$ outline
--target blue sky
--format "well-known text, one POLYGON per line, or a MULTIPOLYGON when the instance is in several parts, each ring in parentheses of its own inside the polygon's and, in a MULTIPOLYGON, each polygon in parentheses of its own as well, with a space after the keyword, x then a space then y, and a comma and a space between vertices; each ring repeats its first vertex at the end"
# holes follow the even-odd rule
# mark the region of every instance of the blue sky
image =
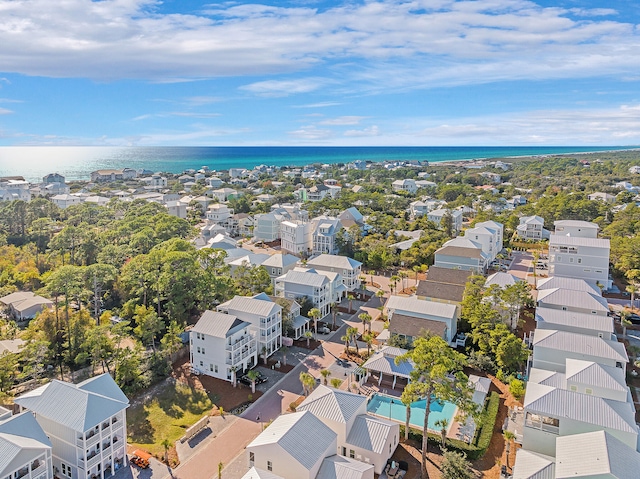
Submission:
POLYGON ((0 145, 421 145, 639 145, 640 141, 640 4, 635 0, 484 0, 472 1, 426 0, 333 1, 207 2, 191 0, 0 0, 0 145))

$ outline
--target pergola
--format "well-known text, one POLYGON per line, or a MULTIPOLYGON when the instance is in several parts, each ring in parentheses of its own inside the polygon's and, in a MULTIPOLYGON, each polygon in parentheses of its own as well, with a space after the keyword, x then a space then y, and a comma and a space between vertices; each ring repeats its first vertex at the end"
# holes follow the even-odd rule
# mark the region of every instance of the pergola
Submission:
POLYGON ((401 348, 387 346, 383 348, 366 361, 362 366, 367 372, 367 379, 371 372, 375 372, 379 374, 378 387, 381 383, 385 374, 393 379, 393 388, 395 388, 398 378, 403 378, 409 381, 410 375, 413 369, 413 364, 409 361, 402 362, 398 364, 395 363, 395 358, 402 355, 408 351, 401 348))

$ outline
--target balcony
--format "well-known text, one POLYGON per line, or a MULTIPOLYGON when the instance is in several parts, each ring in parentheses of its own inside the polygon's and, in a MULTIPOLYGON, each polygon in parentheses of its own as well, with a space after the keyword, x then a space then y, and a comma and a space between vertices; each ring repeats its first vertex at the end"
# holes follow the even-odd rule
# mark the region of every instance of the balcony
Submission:
POLYGON ((225 346, 226 351, 234 351, 249 343, 252 339, 251 335, 247 334, 241 338, 236 340, 231 343, 233 344, 226 344, 226 348, 225 346))
POLYGON ((42 462, 39 466, 31 471, 31 477, 35 479, 35 478, 39 478, 39 476, 45 473, 47 469, 46 467, 46 463, 42 462))
POLYGON ((99 442, 100 436, 95 430, 91 430, 90 432, 86 433, 86 439, 84 442, 82 436, 78 437, 76 442, 77 446, 84 448, 88 448, 95 444, 99 442))
POLYGON ((30 467, 26 466, 24 467, 15 473, 15 479, 19 479, 28 475, 29 473, 29 468, 30 467))
POLYGON ((554 418, 540 416, 535 414, 527 413, 525 419, 525 427, 536 429, 557 435, 559 435, 559 420, 554 418))

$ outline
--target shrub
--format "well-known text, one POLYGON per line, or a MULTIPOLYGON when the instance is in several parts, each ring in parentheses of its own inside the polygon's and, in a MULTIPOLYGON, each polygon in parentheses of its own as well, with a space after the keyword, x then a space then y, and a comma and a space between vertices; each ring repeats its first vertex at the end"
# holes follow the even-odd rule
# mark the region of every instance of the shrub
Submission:
POLYGON ((441 466, 442 475, 442 479, 472 479, 475 477, 469 463, 463 454, 453 451, 445 450, 443 456, 444 459, 441 466))
POLYGON ((292 412, 296 412, 296 410, 297 406, 295 401, 290 403, 289 408, 292 412))
POLYGON ((515 399, 520 400, 524 396, 525 390, 523 381, 522 381, 518 379, 514 379, 510 382, 509 386, 509 390, 510 392, 514 397, 515 399))
POLYGON ((472 351, 469 356, 468 361, 469 365, 474 368, 479 370, 488 372, 493 374, 496 370, 496 366, 494 362, 489 355, 485 355, 478 351, 472 351))

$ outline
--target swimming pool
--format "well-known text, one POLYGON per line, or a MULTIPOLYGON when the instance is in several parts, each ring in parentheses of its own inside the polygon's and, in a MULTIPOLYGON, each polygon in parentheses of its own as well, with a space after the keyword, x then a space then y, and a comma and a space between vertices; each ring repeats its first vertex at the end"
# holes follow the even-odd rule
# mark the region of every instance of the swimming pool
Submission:
MULTIPOLYGON (((399 399, 375 393, 372 397, 367 407, 368 412, 383 417, 402 423, 406 422, 406 407, 399 399)), ((455 404, 448 402, 433 401, 430 406, 430 411, 428 424, 428 428, 433 431, 440 431, 440 429, 436 424, 440 419, 446 419, 451 427, 457 408, 455 404)), ((426 400, 420 400, 411 404, 411 413, 410 424, 422 430, 424 422, 426 405, 426 400)))

